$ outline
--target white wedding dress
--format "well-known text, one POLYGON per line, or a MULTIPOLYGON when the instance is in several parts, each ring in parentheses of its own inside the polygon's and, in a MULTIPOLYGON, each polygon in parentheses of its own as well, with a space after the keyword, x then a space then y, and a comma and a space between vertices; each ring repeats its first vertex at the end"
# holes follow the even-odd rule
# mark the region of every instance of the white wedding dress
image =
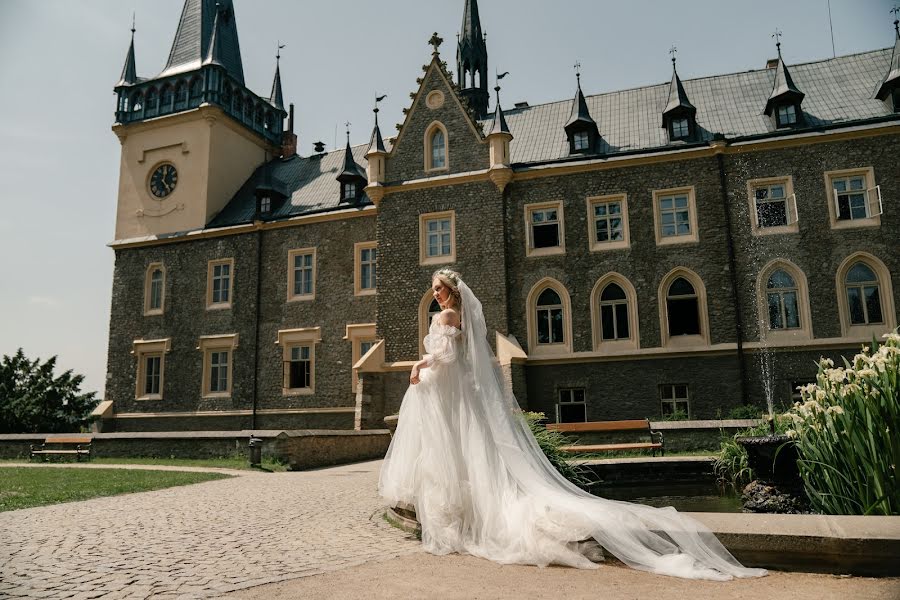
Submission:
POLYGON ((459 283, 462 300, 460 329, 442 324, 436 314, 424 341, 429 367, 421 370, 419 383, 408 388, 400 409, 398 425, 380 473, 379 492, 389 504, 407 503, 415 507, 425 550, 434 554, 465 553, 508 564, 565 565, 580 568, 598 567, 580 551, 586 546, 577 542, 594 538, 605 550, 634 568, 678 577, 722 580, 765 575, 765 570, 742 567, 706 527, 671 508, 657 508, 600 498, 585 492, 561 476, 547 460, 522 417, 515 399, 505 389, 500 371, 488 344, 481 304, 464 282, 459 283))

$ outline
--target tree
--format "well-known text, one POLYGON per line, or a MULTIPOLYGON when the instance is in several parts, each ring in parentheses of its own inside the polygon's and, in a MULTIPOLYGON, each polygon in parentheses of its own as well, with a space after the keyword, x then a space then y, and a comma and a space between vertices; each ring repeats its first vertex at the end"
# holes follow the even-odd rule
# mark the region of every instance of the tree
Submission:
POLYGON ((28 360, 21 348, 12 356, 4 355, 0 367, 0 433, 45 433, 76 432, 88 424, 90 414, 99 402, 94 392, 80 393, 84 375, 73 375, 71 369, 54 378, 57 356, 52 357, 41 365, 40 359, 28 360))

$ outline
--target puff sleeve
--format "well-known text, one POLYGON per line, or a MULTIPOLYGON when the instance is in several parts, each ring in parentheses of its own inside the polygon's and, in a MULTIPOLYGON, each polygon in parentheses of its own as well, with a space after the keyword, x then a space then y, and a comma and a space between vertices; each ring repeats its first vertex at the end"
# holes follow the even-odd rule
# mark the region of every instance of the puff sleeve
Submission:
POLYGON ((432 367, 435 363, 446 364, 457 361, 459 338, 460 332, 456 327, 438 324, 432 328, 432 332, 424 338, 424 344, 427 354, 423 357, 428 367, 432 367))

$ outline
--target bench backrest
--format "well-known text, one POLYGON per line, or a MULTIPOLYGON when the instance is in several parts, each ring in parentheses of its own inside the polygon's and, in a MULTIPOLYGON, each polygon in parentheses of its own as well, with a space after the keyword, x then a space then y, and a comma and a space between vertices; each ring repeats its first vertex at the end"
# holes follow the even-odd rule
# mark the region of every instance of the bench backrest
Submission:
POLYGON ((545 427, 549 430, 563 432, 594 432, 617 431, 640 430, 650 430, 649 420, 643 419, 641 420, 605 421, 599 422, 567 423, 549 424, 545 427))
POLYGON ((53 437, 51 438, 46 438, 44 444, 90 444, 93 440, 89 437, 53 437))

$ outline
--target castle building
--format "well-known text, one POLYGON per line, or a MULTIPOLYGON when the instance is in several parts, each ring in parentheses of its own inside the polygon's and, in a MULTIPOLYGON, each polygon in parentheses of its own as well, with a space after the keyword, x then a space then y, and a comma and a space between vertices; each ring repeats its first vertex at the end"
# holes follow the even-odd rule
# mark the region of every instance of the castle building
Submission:
POLYGON ((122 146, 114 251, 115 255, 104 428, 126 431, 345 428, 383 427, 383 417, 397 412, 434 306, 429 289, 432 271, 444 265, 458 270, 482 301, 499 363, 521 406, 561 421, 668 417, 714 418, 744 404, 789 403, 797 385, 814 378, 819 357, 837 359, 897 326, 900 266, 900 32, 893 47, 790 66, 780 55, 762 69, 682 81, 674 63, 670 83, 585 96, 579 74, 573 95, 552 103, 503 109, 487 88, 488 54, 476 0, 465 0, 453 77, 442 58, 439 37, 396 137, 382 136, 376 113, 370 144, 299 156, 291 109, 285 109, 279 65, 269 95, 256 94, 245 86, 234 5, 228 0, 186 0, 167 64, 155 78, 137 77, 133 40, 118 84, 114 130, 122 146))

